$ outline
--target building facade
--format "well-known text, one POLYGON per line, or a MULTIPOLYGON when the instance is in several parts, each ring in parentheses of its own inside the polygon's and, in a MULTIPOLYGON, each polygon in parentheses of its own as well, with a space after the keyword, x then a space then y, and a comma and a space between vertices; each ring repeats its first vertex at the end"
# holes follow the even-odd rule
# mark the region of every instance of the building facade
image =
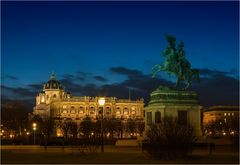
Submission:
MULTIPOLYGON (((43 89, 36 97, 36 104, 33 111, 33 115, 39 115, 43 119, 49 119, 49 118, 57 120, 66 120, 70 119, 75 122, 80 123, 85 117, 89 117, 93 119, 93 120, 97 119, 100 114, 99 113, 98 97, 87 97, 89 96, 80 97, 71 95, 69 92, 65 92, 63 87, 61 83, 57 80, 54 74, 52 74, 49 81, 44 85, 43 89)), ((144 117, 143 109, 144 105, 144 100, 142 99, 137 100, 123 99, 118 99, 115 97, 106 97, 105 102, 103 114, 104 118, 117 118, 122 120, 126 120, 130 118, 133 119, 143 119, 144 117)))
POLYGON ((206 125, 212 122, 218 121, 219 120, 223 120, 221 121, 227 122, 228 120, 235 119, 239 119, 239 107, 237 106, 213 106, 206 108, 203 112, 203 125, 206 125))

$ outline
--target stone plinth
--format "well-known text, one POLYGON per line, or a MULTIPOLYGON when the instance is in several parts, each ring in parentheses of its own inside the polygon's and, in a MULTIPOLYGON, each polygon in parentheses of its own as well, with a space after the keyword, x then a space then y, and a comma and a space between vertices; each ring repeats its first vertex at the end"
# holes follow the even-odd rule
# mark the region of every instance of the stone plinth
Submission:
POLYGON ((200 112, 201 106, 199 105, 197 93, 193 91, 182 91, 160 86, 160 87, 151 93, 150 97, 150 101, 148 105, 144 108, 145 112, 145 128, 147 129, 151 124, 156 123, 162 118, 167 117, 176 117, 180 119, 185 120, 189 123, 194 127, 194 133, 197 137, 202 135, 201 130, 201 114, 200 112))

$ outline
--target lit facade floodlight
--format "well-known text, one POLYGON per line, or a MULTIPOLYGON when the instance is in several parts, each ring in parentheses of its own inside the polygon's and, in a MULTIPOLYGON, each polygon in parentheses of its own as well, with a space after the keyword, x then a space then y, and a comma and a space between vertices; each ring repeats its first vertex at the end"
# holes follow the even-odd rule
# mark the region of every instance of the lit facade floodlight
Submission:
POLYGON ((100 97, 98 100, 98 102, 100 106, 104 106, 105 102, 105 98, 104 97, 100 97))

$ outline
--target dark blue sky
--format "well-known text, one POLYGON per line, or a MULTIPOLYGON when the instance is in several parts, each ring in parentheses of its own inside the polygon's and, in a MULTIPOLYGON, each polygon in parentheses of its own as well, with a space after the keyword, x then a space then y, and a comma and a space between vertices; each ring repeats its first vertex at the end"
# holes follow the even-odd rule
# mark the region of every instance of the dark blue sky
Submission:
MULTIPOLYGON (((7 94, 8 90, 27 89, 30 85, 39 84, 48 80, 50 74, 53 70, 56 72, 58 79, 75 79, 70 82, 83 86, 96 85, 96 88, 103 85, 111 85, 125 81, 130 79, 128 73, 116 73, 111 69, 118 68, 127 69, 127 71, 139 71, 144 76, 150 73, 151 68, 154 64, 163 62, 162 52, 166 46, 166 42, 164 37, 164 33, 169 33, 176 37, 178 41, 183 40, 185 44, 186 56, 194 68, 198 68, 202 70, 203 75, 210 75, 214 72, 233 79, 239 81, 238 71, 239 73, 239 5, 237 1, 233 2, 208 2, 203 2, 1 2, 2 45, 1 67, 2 71, 1 76, 2 84, 7 94)), ((168 79, 166 75, 162 74, 162 79, 168 79)), ((71 84, 64 84, 71 89, 71 84)), ((80 95, 84 93, 79 92, 80 95)))

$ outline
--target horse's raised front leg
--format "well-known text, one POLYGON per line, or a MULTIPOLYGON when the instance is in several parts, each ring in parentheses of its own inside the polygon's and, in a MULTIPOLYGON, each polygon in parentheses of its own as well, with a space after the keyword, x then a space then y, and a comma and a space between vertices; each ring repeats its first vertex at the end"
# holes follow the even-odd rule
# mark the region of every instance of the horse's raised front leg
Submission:
POLYGON ((175 86, 177 88, 179 85, 179 78, 177 78, 175 86))
POLYGON ((152 73, 152 78, 157 77, 155 76, 159 73, 157 72, 160 72, 162 68, 161 65, 156 64, 154 67, 153 66, 151 71, 152 73))
POLYGON ((185 90, 187 90, 189 88, 190 84, 190 82, 188 80, 187 83, 184 89, 185 90))

